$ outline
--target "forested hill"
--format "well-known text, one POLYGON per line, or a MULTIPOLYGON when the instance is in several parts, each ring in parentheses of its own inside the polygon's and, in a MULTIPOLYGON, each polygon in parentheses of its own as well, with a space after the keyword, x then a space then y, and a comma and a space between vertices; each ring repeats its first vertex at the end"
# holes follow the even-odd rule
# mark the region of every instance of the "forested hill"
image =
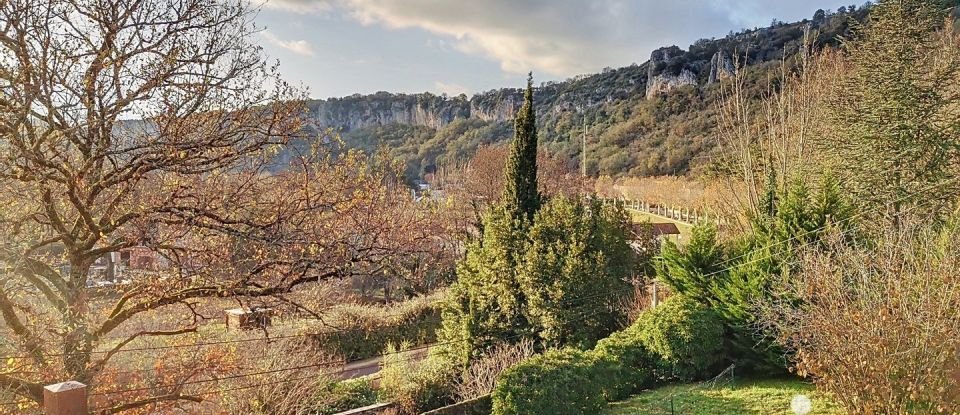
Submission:
MULTIPOLYGON (((769 27, 732 33, 721 39, 701 39, 684 50, 674 45, 654 50, 647 62, 616 69, 607 68, 598 74, 583 75, 561 82, 542 83, 536 90, 536 109, 542 147, 569 160, 572 168, 579 165, 584 125, 588 131, 587 170, 592 175, 647 175, 680 174, 696 169, 706 158, 697 156, 709 152, 713 144, 718 81, 732 74, 736 67, 742 67, 753 90, 758 92, 767 87, 768 72, 779 65, 781 58, 795 54, 801 47, 806 29, 816 37, 817 46, 836 45, 839 36, 849 33, 852 21, 864 19, 866 9, 848 6, 835 12, 817 11, 811 19, 793 23, 773 22, 769 27)), ((439 165, 469 158, 479 145, 507 140, 512 136, 511 118, 523 99, 521 89, 505 88, 473 95, 450 97, 427 93, 407 95, 384 92, 308 102, 310 109, 321 126, 340 131, 348 146, 372 150, 385 148, 408 164, 408 178, 414 179, 432 171, 439 165)))

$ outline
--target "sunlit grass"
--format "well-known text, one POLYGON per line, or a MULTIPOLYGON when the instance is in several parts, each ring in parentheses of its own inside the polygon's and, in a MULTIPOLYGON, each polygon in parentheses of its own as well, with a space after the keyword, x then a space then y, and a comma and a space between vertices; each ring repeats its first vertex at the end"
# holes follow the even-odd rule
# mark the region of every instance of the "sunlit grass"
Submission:
POLYGON ((793 415, 790 405, 793 398, 797 395, 805 395, 812 401, 812 410, 809 415, 841 415, 846 413, 826 395, 816 391, 812 385, 799 380, 791 379, 753 380, 746 379, 713 388, 688 384, 666 386, 642 393, 628 400, 611 404, 602 415, 668 415, 672 414, 695 415, 745 414, 780 415, 793 415), (674 409, 671 412, 671 395, 674 409))

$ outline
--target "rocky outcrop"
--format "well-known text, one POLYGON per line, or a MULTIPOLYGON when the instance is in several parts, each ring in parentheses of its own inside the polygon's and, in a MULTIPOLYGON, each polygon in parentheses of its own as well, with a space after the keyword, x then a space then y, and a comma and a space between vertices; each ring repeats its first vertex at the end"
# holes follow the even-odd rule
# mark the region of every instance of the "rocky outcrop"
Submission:
POLYGON ((522 93, 507 89, 476 95, 469 100, 463 96, 450 98, 427 93, 414 95, 381 93, 365 96, 357 95, 320 101, 312 101, 308 105, 312 112, 315 120, 321 128, 331 128, 349 131, 374 126, 382 126, 392 124, 403 124, 421 126, 438 129, 458 119, 476 118, 488 121, 503 121, 512 119, 522 100, 522 93))
POLYGON ((647 99, 651 99, 659 95, 667 93, 682 86, 697 85, 697 79, 695 74, 689 70, 683 69, 679 74, 675 75, 663 74, 657 75, 648 81, 646 92, 647 99))
POLYGON ((380 126, 395 123, 426 126, 432 128, 439 128, 457 119, 470 117, 470 107, 467 99, 459 97, 450 98, 428 94, 418 94, 414 95, 381 93, 365 96, 357 95, 320 101, 314 101, 308 104, 321 128, 337 128, 347 130, 357 129, 372 126, 380 126))
POLYGON ((646 98, 650 99, 660 94, 666 93, 676 88, 688 85, 697 85, 697 77, 693 71, 685 66, 686 62, 684 58, 685 52, 675 45, 654 50, 648 63, 648 69, 646 91, 646 98))
POLYGON ((504 121, 513 119, 514 115, 522 104, 523 100, 523 90, 506 89, 475 95, 470 101, 470 116, 486 121, 504 121))
MULTIPOLYGON (((762 47, 762 60, 779 59, 796 44, 806 22, 791 25, 748 31, 721 39, 705 39, 697 42, 686 51, 676 46, 663 47, 652 51, 648 62, 615 69, 606 69, 598 73, 578 76, 562 81, 545 82, 536 89, 535 104, 539 119, 562 117, 568 113, 579 113, 614 102, 640 97, 653 98, 687 86, 711 85, 735 74, 737 70, 728 51, 762 47)), ((491 122, 510 121, 522 102, 522 90, 514 88, 503 88, 480 93, 470 97, 463 95, 452 97, 429 94, 392 94, 384 92, 310 102, 316 121, 323 127, 347 130, 353 130, 399 123, 439 129, 459 119, 473 119, 491 122)), ((751 65, 759 62, 747 62, 751 65)))
POLYGON ((735 68, 730 56, 722 50, 718 50, 713 56, 710 63, 710 70, 707 83, 712 84, 724 79, 731 77, 735 74, 735 68))

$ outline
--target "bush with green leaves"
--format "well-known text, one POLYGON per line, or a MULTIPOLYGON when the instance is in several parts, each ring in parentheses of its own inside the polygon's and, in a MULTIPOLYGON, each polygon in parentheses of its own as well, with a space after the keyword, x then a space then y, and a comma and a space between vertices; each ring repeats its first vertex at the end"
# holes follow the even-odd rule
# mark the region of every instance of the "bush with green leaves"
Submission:
POLYGON ((446 296, 443 290, 427 296, 419 297, 389 306, 345 304, 336 306, 324 313, 323 320, 305 329, 305 334, 313 348, 351 361, 379 356, 389 343, 397 344, 405 342, 418 345, 435 342, 441 321, 442 300, 446 296))
POLYGON ((526 338, 537 340, 552 348, 572 345, 588 348, 623 325, 624 316, 620 307, 633 292, 627 280, 636 268, 636 257, 629 244, 628 215, 622 207, 601 204, 595 200, 570 199, 560 196, 549 201, 536 215, 528 231, 517 225, 506 209, 496 208, 486 216, 483 239, 469 248, 465 260, 458 265, 458 282, 452 286, 449 306, 444 312, 440 340, 462 364, 478 356, 501 341, 516 342, 526 338))
POLYGON ((751 215, 749 231, 736 240, 725 242, 720 240, 715 225, 702 224, 694 228, 689 242, 683 247, 669 241, 664 244, 657 268, 657 279, 667 284, 671 290, 714 310, 726 326, 726 339, 738 368, 761 373, 784 373, 786 368, 785 352, 774 344, 772 336, 759 329, 759 304, 767 302, 789 275, 797 247, 802 245, 819 246, 823 235, 831 229, 838 229, 849 235, 851 210, 837 181, 827 173, 815 188, 798 181, 780 186, 774 177, 769 177, 758 214, 751 215))
POLYGON ((595 414, 608 402, 622 400, 631 394, 656 385, 655 368, 658 357, 647 351, 641 340, 639 326, 634 326, 600 341, 593 350, 583 351, 572 348, 549 350, 543 354, 528 359, 504 372, 498 379, 492 395, 494 415, 547 414, 595 414))
POLYGON ((369 380, 363 379, 358 379, 334 383, 330 383, 316 392, 318 399, 317 404, 314 410, 317 415, 330 415, 345 411, 370 405, 377 403, 380 399, 380 394, 373 386, 369 380))
POLYGON ((610 371, 615 379, 612 383, 612 387, 605 391, 605 396, 608 401, 614 401, 624 399, 631 394, 652 387, 657 381, 655 368, 657 363, 658 357, 649 351, 642 342, 641 337, 642 328, 639 324, 635 324, 599 341, 593 351, 594 356, 603 364, 611 365, 610 371))
POLYGON ((627 279, 634 274, 636 256, 629 244, 628 215, 622 206, 606 205, 595 199, 587 200, 559 196, 553 199, 538 212, 528 234, 528 245, 517 277, 527 303, 527 318, 547 347, 577 346, 586 349, 622 326, 624 317, 619 306, 634 293, 627 279))
POLYGON ((436 355, 430 355, 425 359, 419 362, 411 353, 404 353, 410 346, 404 345, 399 348, 389 345, 384 355, 382 365, 380 387, 385 398, 397 404, 401 414, 414 415, 454 403, 456 394, 455 385, 455 378, 457 374, 457 366, 447 358, 436 355))
POLYGON ((599 341, 592 350, 554 349, 528 359, 502 373, 498 379, 492 395, 494 415, 549 414, 595 414, 608 402, 620 400, 662 382, 675 379, 689 380, 711 376, 725 361, 725 354, 722 322, 712 311, 687 298, 675 295, 656 308, 645 311, 634 324, 599 341))
POLYGON ((661 377, 673 377, 683 380, 691 380, 709 377, 726 361, 723 322, 714 311, 682 295, 674 295, 655 308, 644 313, 638 321, 640 339, 647 350, 659 358, 658 369, 661 377))
POLYGON ((495 207, 484 217, 483 238, 468 245, 465 258, 457 265, 457 281, 449 288, 449 297, 442 315, 442 325, 439 336, 444 352, 460 365, 465 366, 471 359, 481 357, 485 351, 503 341, 515 342, 531 336, 530 326, 523 312, 524 300, 516 275, 519 254, 525 245, 525 237, 521 227, 508 210, 501 207, 495 207))
POLYGON ((543 414, 566 415, 596 415, 605 405, 602 382, 610 380, 610 373, 598 373, 598 369, 607 365, 597 365, 597 359, 588 352, 569 348, 560 350, 550 350, 541 355, 533 357, 509 369, 502 374, 492 394, 493 404, 493 415, 526 415, 543 414))

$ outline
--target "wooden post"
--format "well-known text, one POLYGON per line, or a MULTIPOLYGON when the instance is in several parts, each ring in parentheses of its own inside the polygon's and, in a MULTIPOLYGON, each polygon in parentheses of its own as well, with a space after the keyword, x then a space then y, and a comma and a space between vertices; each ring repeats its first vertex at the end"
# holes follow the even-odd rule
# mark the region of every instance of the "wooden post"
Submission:
POLYGON ((651 308, 654 308, 658 306, 658 286, 655 280, 652 284, 652 293, 651 308))
POLYGON ((43 398, 44 415, 89 415, 87 399, 87 385, 73 381, 62 382, 44 387, 43 394, 43 398))

